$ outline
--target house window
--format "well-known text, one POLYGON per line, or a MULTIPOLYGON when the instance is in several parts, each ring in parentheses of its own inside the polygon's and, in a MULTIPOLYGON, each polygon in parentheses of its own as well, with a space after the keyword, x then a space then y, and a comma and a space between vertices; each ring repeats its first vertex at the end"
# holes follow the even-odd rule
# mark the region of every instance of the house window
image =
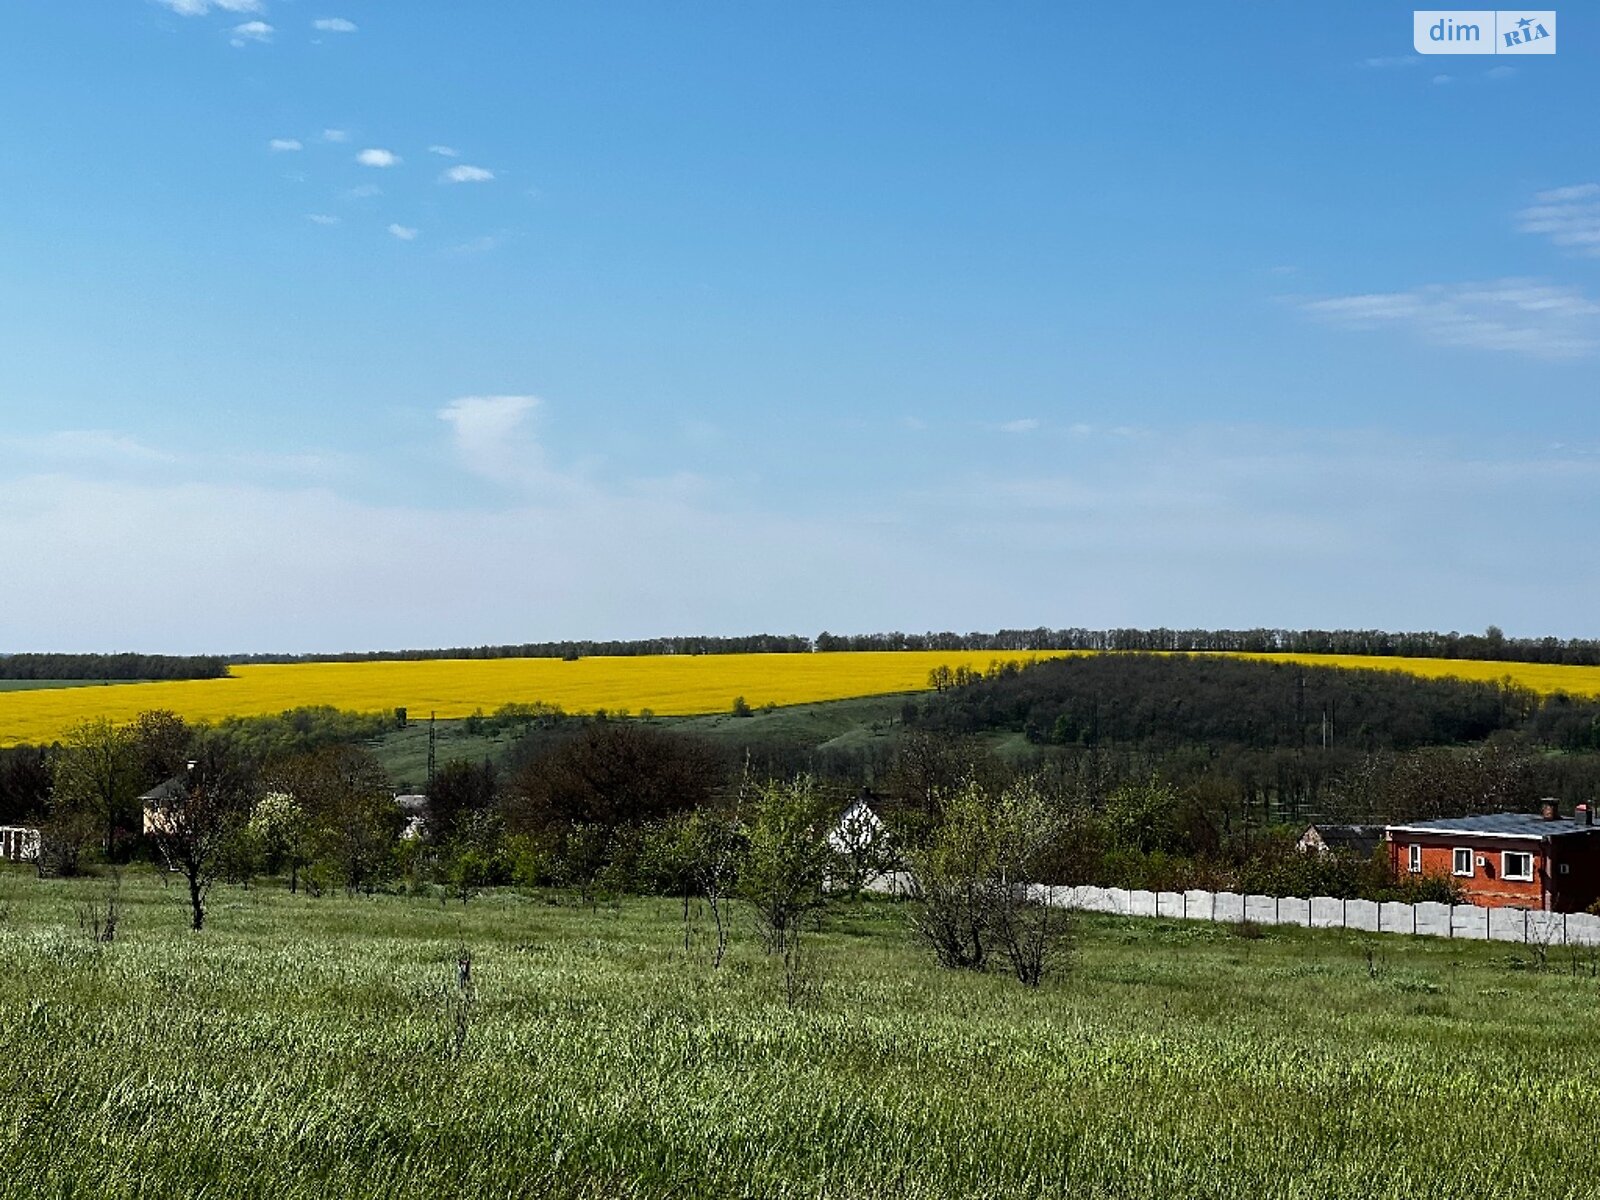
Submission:
POLYGON ((1408 848, 1408 870, 1413 873, 1420 873, 1422 869, 1422 847, 1418 844, 1411 844, 1408 848))
POLYGON ((1502 855, 1502 873, 1505 880, 1533 881, 1534 856, 1528 852, 1505 851, 1502 855))
POLYGON ((1453 853, 1453 874, 1457 876, 1464 876, 1469 877, 1473 875, 1473 860, 1472 851, 1468 848, 1454 848, 1453 853))

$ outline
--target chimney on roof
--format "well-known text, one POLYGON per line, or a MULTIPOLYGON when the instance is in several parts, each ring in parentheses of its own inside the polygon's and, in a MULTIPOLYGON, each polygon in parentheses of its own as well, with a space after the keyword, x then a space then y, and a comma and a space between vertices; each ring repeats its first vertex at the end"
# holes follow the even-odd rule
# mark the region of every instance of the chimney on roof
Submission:
POLYGON ((1551 797, 1547 797, 1541 803, 1541 818, 1548 821, 1558 820, 1560 816, 1558 799, 1551 797))
POLYGON ((1593 826, 1593 812, 1591 804, 1580 804, 1575 807, 1573 817, 1574 821, 1581 826, 1593 826))

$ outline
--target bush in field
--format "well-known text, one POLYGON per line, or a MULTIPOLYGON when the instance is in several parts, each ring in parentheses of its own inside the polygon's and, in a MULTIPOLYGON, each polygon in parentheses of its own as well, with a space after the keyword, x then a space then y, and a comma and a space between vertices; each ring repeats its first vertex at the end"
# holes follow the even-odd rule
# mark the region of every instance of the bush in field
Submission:
POLYGON ((983 970, 996 948, 1005 955, 1014 974, 1024 983, 1035 987, 1065 952, 1070 928, 1067 912, 1048 905, 1039 890, 1043 870, 1068 836, 1069 827, 1064 817, 1032 781, 1022 780, 995 792, 973 783, 943 801, 943 817, 927 844, 906 854, 915 906, 912 926, 944 967, 983 970))
POLYGON ((791 940, 799 938, 803 917, 823 906, 831 853, 823 834, 831 805, 817 788, 813 777, 802 775, 789 782, 770 782, 755 788, 747 822, 748 845, 739 874, 739 895, 751 905, 764 943, 769 952, 783 953, 791 940))

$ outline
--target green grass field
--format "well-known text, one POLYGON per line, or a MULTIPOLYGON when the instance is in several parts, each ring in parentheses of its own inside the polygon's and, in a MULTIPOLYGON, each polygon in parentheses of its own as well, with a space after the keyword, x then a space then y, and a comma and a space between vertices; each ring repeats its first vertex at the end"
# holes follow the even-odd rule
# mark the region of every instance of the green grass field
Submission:
POLYGON ((909 939, 897 904, 871 901, 824 918, 813 990, 793 1012, 741 914, 731 959, 714 971, 698 945, 685 955, 677 903, 636 899, 598 911, 507 892, 448 906, 423 898, 292 897, 278 885, 220 889, 205 933, 187 933, 179 891, 143 868, 126 881, 124 920, 114 945, 98 946, 80 931, 74 911, 105 891, 105 880, 40 883, 18 872, 0 876, 0 1030, 0 1195, 24 1197, 1009 1197, 1360 1198, 1463 1194, 1547 1198, 1594 1196, 1593 1135, 1600 1117, 1600 1043, 1593 1031, 1600 979, 1558 954, 1539 972, 1525 948, 1276 929, 1255 940, 1209 925, 1095 918, 1082 921, 1075 971, 1033 993, 1004 976, 943 973, 909 939), (457 946, 472 948, 478 997, 459 1056, 449 1003, 457 946))
POLYGON ((107 686, 117 683, 146 682, 141 680, 127 680, 111 681, 92 679, 0 679, 0 692, 107 686))

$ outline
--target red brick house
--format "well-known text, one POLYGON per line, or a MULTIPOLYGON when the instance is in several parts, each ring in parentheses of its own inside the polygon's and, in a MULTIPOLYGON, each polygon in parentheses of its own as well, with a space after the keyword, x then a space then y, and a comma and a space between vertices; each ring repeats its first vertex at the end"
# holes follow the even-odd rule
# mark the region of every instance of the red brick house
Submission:
POLYGON ((1420 875, 1450 876, 1461 888, 1468 902, 1477 906, 1523 908, 1559 912, 1583 911, 1600 899, 1600 826, 1594 825, 1591 806, 1578 806, 1572 818, 1562 818, 1554 802, 1547 801, 1541 814, 1509 813, 1431 820, 1385 827, 1391 867, 1397 878, 1420 875))

